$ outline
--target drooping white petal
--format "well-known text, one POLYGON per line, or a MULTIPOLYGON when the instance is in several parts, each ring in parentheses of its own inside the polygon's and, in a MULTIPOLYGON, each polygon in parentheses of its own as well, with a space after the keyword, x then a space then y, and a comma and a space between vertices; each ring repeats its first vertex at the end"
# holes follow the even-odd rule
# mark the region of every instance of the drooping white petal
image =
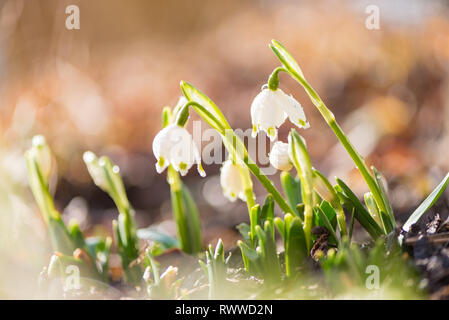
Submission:
POLYGON ((285 94, 280 88, 274 92, 278 96, 278 100, 287 116, 291 122, 300 128, 306 129, 310 127, 309 123, 307 122, 305 114, 303 109, 300 103, 290 95, 285 94))
POLYGON ((201 166, 201 161, 200 154, 192 137, 186 129, 175 124, 171 124, 163 129, 158 133, 153 141, 153 152, 157 160, 156 168, 159 173, 171 164, 175 170, 179 172, 184 176, 192 166, 195 163, 197 163, 200 175, 204 176, 205 174, 201 166))
POLYGON ((288 151, 289 153, 289 148, 288 144, 280 141, 276 141, 273 147, 270 152, 269 157, 270 162, 272 166, 279 170, 287 171, 291 169, 292 165, 290 161, 288 151))
POLYGON ((222 187, 223 192, 226 198, 233 202, 237 199, 237 196, 244 201, 246 200, 244 192, 244 188, 240 174, 240 170, 237 164, 233 164, 232 160, 228 160, 223 163, 220 174, 220 183, 222 187))
POLYGON ((278 102, 278 98, 274 91, 267 88, 265 88, 256 96, 252 103, 251 108, 251 114, 253 127, 253 131, 252 135, 255 136, 260 129, 266 132, 272 141, 277 137, 277 128, 285 122, 286 115, 282 107, 278 102))
POLYGON ((273 142, 277 136, 277 128, 282 125, 287 117, 289 118, 291 122, 301 128, 308 128, 309 126, 302 107, 292 96, 286 94, 280 89, 272 90, 268 88, 264 88, 254 99, 251 106, 251 113, 253 128, 252 136, 255 137, 259 130, 264 130, 273 142))

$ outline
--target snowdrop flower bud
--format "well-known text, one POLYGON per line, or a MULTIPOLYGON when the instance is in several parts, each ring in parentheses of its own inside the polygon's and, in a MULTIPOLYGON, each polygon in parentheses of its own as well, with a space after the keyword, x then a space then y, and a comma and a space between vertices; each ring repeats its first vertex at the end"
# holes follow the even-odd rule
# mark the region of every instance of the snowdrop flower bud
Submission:
POLYGON ((238 164, 233 163, 232 160, 228 160, 223 163, 220 174, 220 181, 222 188, 224 194, 226 198, 233 202, 237 199, 237 197, 246 202, 245 192, 240 173, 240 170, 238 164))
POLYGON ((100 165, 99 160, 96 155, 92 152, 90 151, 86 151, 83 155, 83 159, 85 163, 89 173, 91 176, 95 184, 103 190, 103 191, 108 192, 109 186, 104 168, 100 165))
POLYGON ((292 163, 290 161, 288 153, 289 151, 289 145, 286 143, 279 141, 277 141, 273 146, 269 155, 269 159, 272 166, 279 170, 285 171, 289 171, 292 167, 292 163))
POLYGON ((44 180, 48 183, 52 172, 53 158, 50 150, 43 135, 37 135, 33 137, 32 142, 33 147, 30 151, 31 156, 33 157, 37 164, 41 174, 44 180))
POLYGON ((204 177, 205 173, 201 165, 201 160, 199 152, 193 139, 189 132, 185 128, 181 127, 176 124, 170 124, 159 132, 153 140, 153 152, 157 160, 156 169, 158 173, 162 172, 170 165, 184 176, 195 162, 197 164, 197 168, 200 175, 204 177))
POLYGON ((291 122, 301 128, 308 128, 309 126, 302 108, 298 101, 297 101, 291 96, 286 94, 280 89, 272 90, 268 88, 263 88, 261 92, 256 96, 251 105, 251 113, 253 128, 252 136, 255 137, 260 129, 266 132, 272 142, 277 138, 277 128, 282 125, 287 117, 289 118, 291 122))

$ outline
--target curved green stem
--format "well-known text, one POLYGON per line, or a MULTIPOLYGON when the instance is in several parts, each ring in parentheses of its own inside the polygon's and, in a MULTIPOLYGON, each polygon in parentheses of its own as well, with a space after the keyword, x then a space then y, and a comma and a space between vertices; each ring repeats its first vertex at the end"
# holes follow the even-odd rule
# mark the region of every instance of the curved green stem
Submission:
POLYGON ((285 68, 281 67, 277 67, 277 68, 273 70, 273 71, 269 77, 268 82, 268 88, 271 90, 277 90, 279 85, 279 72, 284 71, 282 72, 287 72, 287 70, 285 68))
POLYGON ((383 212, 387 212, 383 197, 381 196, 381 192, 362 156, 358 153, 350 141, 337 122, 333 114, 326 106, 314 89, 297 73, 291 70, 285 70, 287 73, 294 79, 302 85, 328 125, 332 130, 346 150, 359 170, 367 184, 375 199, 378 206, 383 212))
POLYGON ((224 134, 227 127, 225 123, 225 128, 220 121, 210 112, 204 107, 200 104, 194 101, 188 101, 182 108, 179 112, 175 121, 178 126, 184 127, 189 117, 189 107, 192 106, 197 113, 212 127, 217 130, 220 134, 224 134))

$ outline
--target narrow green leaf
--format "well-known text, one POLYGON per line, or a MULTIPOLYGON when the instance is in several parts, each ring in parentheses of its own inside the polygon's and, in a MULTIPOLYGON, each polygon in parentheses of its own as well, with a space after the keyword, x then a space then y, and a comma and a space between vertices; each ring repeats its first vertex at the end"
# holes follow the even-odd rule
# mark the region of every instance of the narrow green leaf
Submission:
POLYGON ((303 72, 296 61, 292 56, 282 44, 275 40, 272 40, 272 45, 270 46, 274 52, 281 62, 289 71, 294 72, 301 76, 303 79, 304 77, 303 72))
POLYGON ((304 211, 305 207, 304 203, 303 203, 296 205, 296 209, 298 213, 298 217, 302 220, 304 219, 304 211))
POLYGON ((316 169, 312 168, 313 176, 313 186, 314 190, 318 193, 321 198, 325 200, 333 206, 337 206, 339 205, 339 201, 336 192, 328 180, 321 172, 316 169))
MULTIPOLYGON (((68 228, 70 235, 71 238, 74 244, 77 248, 84 248, 86 244, 85 240, 79 225, 77 221, 73 219, 69 223, 68 228)), ((95 257, 95 255, 92 256, 95 257)))
POLYGON ((411 215, 403 226, 403 230, 408 231, 412 225, 416 223, 427 210, 429 210, 438 199, 444 191, 449 182, 449 172, 443 179, 440 183, 431 193, 419 206, 411 215))
POLYGON ((282 237, 284 240, 285 238, 285 224, 283 220, 281 218, 277 217, 274 219, 274 223, 279 233, 282 237))
POLYGON ((356 208, 352 207, 351 214, 350 226, 349 235, 349 242, 351 242, 353 231, 355 219, 355 209, 356 208))
POLYGON ((291 207, 295 209, 297 215, 299 214, 296 209, 297 205, 302 203, 301 190, 301 184, 299 178, 294 178, 289 172, 283 171, 280 176, 281 183, 285 194, 289 203, 291 207))
POLYGON ((248 259, 253 262, 255 262, 259 259, 259 255, 256 250, 255 250, 251 248, 246 244, 242 241, 238 241, 237 244, 241 250, 243 255, 248 259))
POLYGON ((153 274, 155 284, 158 285, 159 285, 160 281, 159 269, 158 264, 155 260, 153 256, 151 254, 149 250, 147 250, 146 253, 148 259, 150 263, 150 267, 153 274))
POLYGON ((290 277, 295 274, 296 269, 301 265, 304 260, 308 255, 306 240, 302 224, 298 217, 294 217, 288 213, 284 218, 285 226, 285 231, 286 237, 284 242, 285 252, 286 275, 290 277))
POLYGON ((391 223, 390 217, 385 213, 382 211, 380 211, 380 215, 379 213, 381 219, 382 225, 384 229, 386 234, 389 234, 394 228, 392 224, 391 223))
POLYGON ((260 220, 258 222, 259 225, 263 227, 265 223, 265 221, 273 221, 274 217, 274 202, 273 198, 271 194, 270 194, 268 195, 267 195, 266 199, 262 208, 260 220))
POLYGON ((335 210, 330 204, 330 203, 325 200, 324 199, 321 203, 320 208, 325 214, 327 218, 334 230, 335 230, 337 223, 337 215, 335 210))
POLYGON ((373 218, 381 227, 382 223, 380 215, 380 212, 377 204, 372 193, 373 192, 368 192, 364 194, 364 199, 366 207, 372 218, 373 218))
POLYGON ((201 227, 199 217, 199 213, 195 202, 188 188, 183 183, 181 190, 186 211, 186 217, 188 229, 188 234, 191 244, 192 253, 196 253, 202 251, 202 240, 201 227))
POLYGON ((250 215, 250 234, 251 244, 254 245, 254 243, 256 235, 256 231, 255 229, 256 227, 259 223, 259 218, 261 214, 261 211, 259 203, 251 208, 250 215))
POLYGON ((240 224, 236 226, 236 228, 245 240, 249 240, 250 239, 249 234, 251 231, 251 226, 246 223, 240 223, 240 224))
POLYGON ((224 247, 222 239, 220 238, 217 243, 215 249, 214 256, 214 260, 219 260, 222 262, 224 262, 224 247))
POLYGON ((172 112, 170 108, 171 107, 164 107, 162 111, 162 127, 164 128, 170 124, 172 120, 172 112))
POLYGON ((366 231, 368 232, 373 239, 377 239, 383 232, 379 226, 372 217, 349 187, 341 180, 337 177, 337 182, 340 187, 350 202, 355 208, 355 217, 366 231))
POLYGON ((331 239, 337 243, 338 243, 338 238, 335 230, 325 213, 319 206, 314 207, 314 211, 320 218, 322 222, 324 227, 330 232, 331 239))
POLYGON ((304 212, 304 233, 306 237, 307 248, 311 249, 311 231, 313 220, 313 175, 310 157, 307 151, 304 139, 297 133, 295 129, 292 129, 288 137, 289 145, 289 156, 298 173, 298 175, 301 181, 302 193, 302 197, 305 205, 304 212))
POLYGON ((390 220, 390 224, 394 227, 396 227, 396 223, 392 207, 384 186, 382 174, 373 166, 371 168, 374 174, 375 179, 378 186, 379 186, 380 194, 383 200, 387 212, 386 212, 390 220))
POLYGON ((265 278, 267 278, 271 281, 279 281, 281 274, 281 270, 278 257, 277 256, 276 245, 274 237, 274 233, 273 222, 269 220, 265 221, 263 233, 264 233, 264 246, 263 251, 265 256, 264 267, 265 278))

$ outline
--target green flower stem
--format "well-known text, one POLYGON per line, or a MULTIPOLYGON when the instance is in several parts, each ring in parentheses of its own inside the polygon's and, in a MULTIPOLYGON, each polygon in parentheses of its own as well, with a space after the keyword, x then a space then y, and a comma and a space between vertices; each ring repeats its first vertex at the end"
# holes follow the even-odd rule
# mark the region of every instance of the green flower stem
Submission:
POLYGON ((247 167, 239 166, 240 175, 244 189, 246 200, 248 211, 251 216, 251 210, 255 205, 255 196, 253 191, 253 187, 249 171, 247 167))
MULTIPOLYGON (((195 111, 209 124, 220 133, 223 139, 223 144, 230 154, 239 159, 244 163, 252 173, 272 195, 274 199, 285 213, 294 213, 293 209, 289 206, 280 193, 269 179, 263 174, 258 166, 250 159, 246 148, 241 140, 227 123, 226 121, 223 126, 221 121, 218 119, 202 105, 194 101, 189 101, 181 110, 176 121, 178 125, 185 125, 188 118, 189 106, 192 106, 195 111)), ((248 197, 248 199, 253 199, 253 197, 248 197)))
MULTIPOLYGON (((167 181, 170 187, 171 198, 174 218, 177 227, 177 231, 181 248, 185 253, 193 254, 202 250, 202 240, 201 229, 197 209, 194 203, 189 206, 190 195, 187 189, 183 184, 179 174, 170 164, 167 169, 167 181)), ((167 106, 162 113, 162 125, 164 128, 170 124, 175 116, 177 124, 183 126, 186 124, 189 115, 185 108, 176 114, 172 114, 171 109, 167 106)), ((195 107, 199 108, 202 106, 191 105, 195 107)))
POLYGON ((270 76, 268 80, 268 88, 271 90, 277 90, 279 85, 279 72, 284 71, 282 72, 287 72, 287 70, 285 68, 281 67, 276 67, 278 68, 274 69, 270 76))
POLYGON ((363 158, 356 150, 337 122, 333 113, 329 110, 321 99, 311 86, 307 83, 305 79, 297 74, 297 73, 290 70, 285 70, 289 75, 303 86, 309 95, 313 103, 317 108, 329 126, 337 137, 348 153, 361 173, 376 201, 381 211, 387 212, 386 207, 379 188, 363 158))
POLYGON ((202 250, 202 240, 201 229, 197 210, 188 190, 182 183, 179 173, 170 165, 167 169, 167 182, 169 183, 170 189, 173 212, 174 219, 176 223, 181 249, 188 254, 195 254, 202 250))
MULTIPOLYGON (((250 217, 251 219, 251 211, 255 204, 255 196, 253 190, 253 186, 251 178, 249 172, 248 167, 240 165, 241 161, 240 162, 236 153, 241 152, 241 148, 245 146, 241 143, 239 143, 239 148, 235 147, 227 146, 227 150, 233 150, 230 152, 231 158, 233 163, 238 165, 240 176, 244 190, 248 211, 250 217)), ((237 142, 238 137, 234 134, 232 137, 228 137, 228 139, 223 140, 225 145, 230 141, 232 141, 232 146, 237 146, 238 140, 237 142)))
POLYGON ((387 208, 389 204, 388 199, 383 198, 380 188, 374 178, 367 166, 364 160, 358 153, 352 145, 348 138, 336 121, 333 113, 329 110, 316 92, 306 80, 298 64, 288 51, 277 41, 273 40, 270 46, 285 68, 286 72, 294 79, 303 86, 303 87, 313 103, 317 108, 329 126, 345 148, 353 160, 356 166, 360 171, 375 199, 380 211, 387 212, 387 208))
POLYGON ((191 252, 190 247, 189 241, 185 241, 188 239, 188 231, 186 217, 184 214, 184 209, 182 196, 181 191, 182 183, 179 175, 177 171, 170 165, 167 169, 167 180, 170 186, 174 218, 176 222, 177 230, 179 236, 181 248, 184 252, 191 252))
POLYGON ((235 153, 240 160, 246 165, 251 172, 262 184, 270 194, 272 194, 273 198, 278 204, 284 213, 294 213, 293 209, 289 206, 280 193, 276 188, 271 180, 268 179, 261 171, 259 167, 255 163, 249 156, 247 150, 242 142, 232 129, 227 129, 226 134, 223 141, 228 141, 224 144, 230 154, 235 153))
POLYGON ((192 106, 197 113, 212 127, 218 131, 222 136, 225 132, 225 129, 230 129, 230 127, 225 128, 217 118, 204 107, 198 103, 194 101, 188 101, 182 108, 178 114, 175 122, 179 126, 184 127, 189 117, 189 107, 192 106))
POLYGON ((126 241, 126 245, 129 255, 136 258, 138 255, 137 249, 135 246, 137 240, 134 233, 135 224, 133 214, 133 210, 129 202, 125 193, 124 188, 122 190, 122 184, 121 179, 115 179, 111 174, 112 169, 113 165, 108 158, 104 158, 106 165, 102 166, 104 171, 105 176, 108 182, 109 188, 111 192, 112 197, 116 205, 119 210, 119 220, 122 214, 125 229, 124 232, 125 239, 121 239, 126 241))

